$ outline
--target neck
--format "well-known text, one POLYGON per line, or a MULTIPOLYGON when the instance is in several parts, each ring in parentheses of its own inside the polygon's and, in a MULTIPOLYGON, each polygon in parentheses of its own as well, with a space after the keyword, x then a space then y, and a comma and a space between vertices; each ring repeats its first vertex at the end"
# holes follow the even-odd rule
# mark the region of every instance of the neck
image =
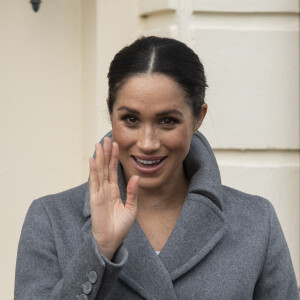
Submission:
POLYGON ((177 176, 172 178, 167 184, 164 184, 155 190, 151 189, 146 189, 140 188, 138 196, 138 212, 146 211, 151 212, 158 212, 160 213, 169 211, 169 210, 181 208, 186 197, 189 184, 182 167, 182 170, 177 176))

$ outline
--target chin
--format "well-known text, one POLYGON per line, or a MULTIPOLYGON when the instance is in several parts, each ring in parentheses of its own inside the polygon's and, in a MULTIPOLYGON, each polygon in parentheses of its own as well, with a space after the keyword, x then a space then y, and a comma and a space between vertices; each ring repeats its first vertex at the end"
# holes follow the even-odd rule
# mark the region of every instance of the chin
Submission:
POLYGON ((146 189, 154 190, 155 189, 159 189, 162 185, 162 180, 161 180, 158 178, 152 178, 148 177, 148 178, 141 176, 140 175, 139 184, 139 188, 146 189))

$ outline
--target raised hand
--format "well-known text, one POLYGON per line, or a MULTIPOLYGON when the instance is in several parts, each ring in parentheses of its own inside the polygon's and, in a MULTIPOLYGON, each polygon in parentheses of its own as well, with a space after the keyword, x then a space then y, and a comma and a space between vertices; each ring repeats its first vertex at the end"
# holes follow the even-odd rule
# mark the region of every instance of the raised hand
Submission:
POLYGON ((127 189, 127 198, 125 206, 120 198, 120 193, 118 183, 117 169, 119 152, 119 148, 117 143, 111 144, 110 138, 105 136, 103 148, 99 143, 95 145, 96 151, 96 160, 90 157, 90 203, 92 223, 92 229, 94 237, 98 245, 98 250, 110 260, 118 248, 129 232, 133 224, 136 217, 137 210, 138 176, 132 176, 128 182, 127 189))

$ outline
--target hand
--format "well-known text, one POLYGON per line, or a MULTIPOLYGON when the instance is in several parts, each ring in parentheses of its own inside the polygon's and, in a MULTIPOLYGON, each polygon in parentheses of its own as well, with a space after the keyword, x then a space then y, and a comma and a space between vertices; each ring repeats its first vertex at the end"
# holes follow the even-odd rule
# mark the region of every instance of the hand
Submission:
POLYGON ((114 142, 111 150, 111 139, 105 136, 103 148, 99 143, 95 145, 96 151, 96 160, 90 157, 90 203, 92 223, 92 231, 98 246, 99 251, 109 259, 111 259, 118 248, 129 232, 133 224, 136 217, 137 211, 138 176, 132 176, 129 181, 127 187, 127 198, 125 206, 120 198, 120 193, 118 183, 117 169, 119 152, 118 144, 114 142))

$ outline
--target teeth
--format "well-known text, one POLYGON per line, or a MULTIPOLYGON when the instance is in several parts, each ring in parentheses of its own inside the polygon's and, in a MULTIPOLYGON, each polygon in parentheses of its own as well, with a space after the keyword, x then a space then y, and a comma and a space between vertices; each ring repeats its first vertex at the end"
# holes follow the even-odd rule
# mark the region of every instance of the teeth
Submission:
POLYGON ((160 162, 162 160, 151 160, 153 161, 139 159, 135 157, 135 159, 138 163, 147 165, 156 164, 160 162))

